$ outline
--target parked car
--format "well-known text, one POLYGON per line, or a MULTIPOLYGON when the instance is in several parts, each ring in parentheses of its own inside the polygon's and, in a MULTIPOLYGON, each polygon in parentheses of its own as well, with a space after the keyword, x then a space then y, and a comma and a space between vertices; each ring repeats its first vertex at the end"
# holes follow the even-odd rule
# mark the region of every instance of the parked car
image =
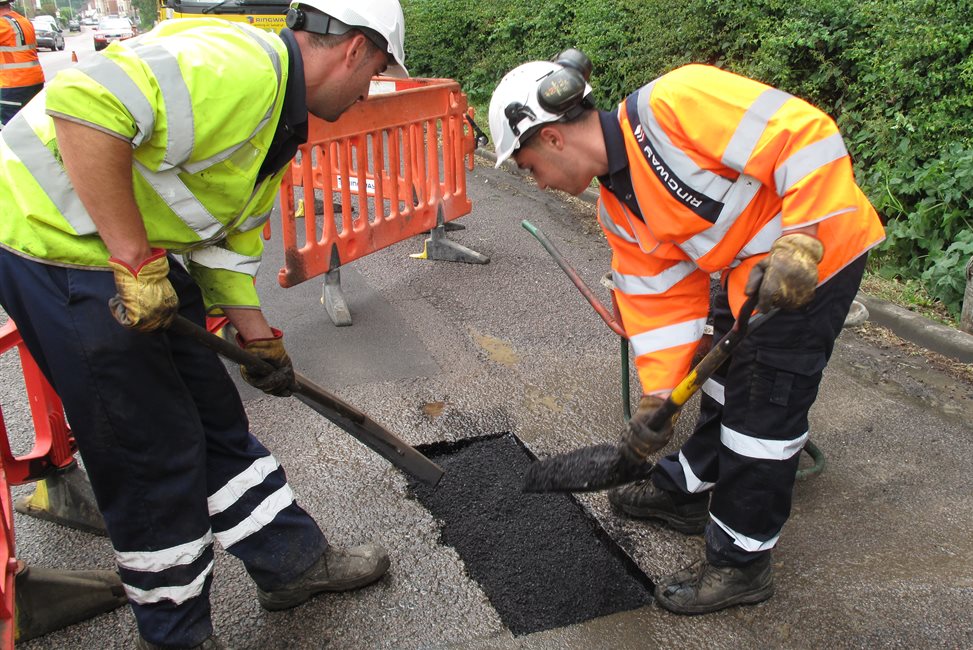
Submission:
POLYGON ((76 19, 71 19, 68 23, 68 28, 70 32, 81 32, 81 22, 76 19))
POLYGON ((94 34, 94 48, 96 51, 104 49, 111 42, 118 40, 125 40, 136 36, 131 22, 127 18, 113 17, 101 19, 94 34))
POLYGON ((34 27, 38 48, 47 48, 53 51, 56 50, 62 51, 66 48, 62 29, 56 19, 50 16, 37 16, 30 21, 34 27))

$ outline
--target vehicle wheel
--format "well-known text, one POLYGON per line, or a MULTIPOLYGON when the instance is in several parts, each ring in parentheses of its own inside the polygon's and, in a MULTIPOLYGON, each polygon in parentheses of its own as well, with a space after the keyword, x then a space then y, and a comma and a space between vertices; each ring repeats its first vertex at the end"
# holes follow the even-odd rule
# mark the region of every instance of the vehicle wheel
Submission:
POLYGON ((58 51, 62 51, 65 50, 66 45, 63 41, 57 48, 58 51))

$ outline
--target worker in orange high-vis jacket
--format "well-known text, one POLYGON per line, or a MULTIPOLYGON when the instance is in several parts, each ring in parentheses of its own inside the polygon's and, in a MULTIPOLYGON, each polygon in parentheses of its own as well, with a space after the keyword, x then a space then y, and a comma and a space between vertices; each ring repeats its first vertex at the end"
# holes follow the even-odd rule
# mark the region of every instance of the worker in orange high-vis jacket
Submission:
POLYGON ((612 113, 595 110, 588 81, 592 65, 582 53, 569 49, 553 62, 528 62, 505 75, 492 96, 489 116, 498 165, 511 156, 541 186, 580 195, 596 176, 600 182, 599 220, 613 252, 612 272, 619 313, 633 350, 644 394, 622 442, 645 459, 669 442, 672 430, 647 431, 648 418, 687 373, 710 311, 710 276, 721 273, 720 291, 713 301, 714 342, 727 332, 747 295, 757 294, 760 311, 781 308, 763 327, 750 333, 728 362, 702 387, 701 412, 692 435, 680 450, 659 460, 648 479, 611 490, 609 500, 627 515, 660 520, 684 534, 705 534, 706 554, 699 562, 658 582, 655 596, 660 605, 676 613, 695 614, 765 600, 774 592, 770 555, 788 517, 800 453, 808 437, 808 411, 815 400, 822 374, 862 278, 868 251, 884 239, 882 223, 854 180, 851 161, 833 119, 803 100, 753 80, 702 64, 678 68, 630 94, 612 113))
POLYGON ((39 61, 35 33, 31 22, 11 8, 11 0, 0 0, 0 126, 5 124, 32 98, 42 89, 45 80, 43 71, 39 61))

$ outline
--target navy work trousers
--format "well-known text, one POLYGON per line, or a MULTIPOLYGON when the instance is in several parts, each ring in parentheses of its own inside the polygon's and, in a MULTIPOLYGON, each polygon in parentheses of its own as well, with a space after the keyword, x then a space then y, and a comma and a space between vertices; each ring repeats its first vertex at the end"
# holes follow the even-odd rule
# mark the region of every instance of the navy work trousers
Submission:
POLYGON ((26 104, 43 89, 43 83, 30 86, 10 87, 0 88, 0 125, 6 125, 19 111, 26 104))
MULTIPOLYGON (((705 535, 708 561, 716 565, 740 565, 752 562, 775 545, 790 513, 793 488, 801 451, 809 436, 808 413, 817 396, 820 381, 861 280, 867 256, 863 255, 816 289, 814 300, 800 310, 780 311, 759 328, 748 334, 729 359, 702 388, 700 414, 693 433, 678 452, 661 459, 652 479, 659 488, 690 494, 711 491, 710 516, 705 535)), ((714 345, 729 331, 734 321, 725 290, 720 290, 713 302, 714 345)))
MULTIPOLYGON (((41 264, 0 249, 0 303, 15 321, 27 347, 60 396, 110 536, 119 570, 143 637, 152 643, 191 648, 212 634, 208 592, 212 578, 213 537, 243 562, 251 578, 264 590, 276 589, 305 572, 328 546, 315 521, 296 504, 282 468, 251 432, 238 392, 218 356, 197 341, 164 332, 142 333, 125 329, 112 318, 107 302, 115 292, 114 273, 41 264)), ((201 292, 183 268, 170 257, 170 279, 180 299, 180 314, 201 325, 205 322, 201 292)))

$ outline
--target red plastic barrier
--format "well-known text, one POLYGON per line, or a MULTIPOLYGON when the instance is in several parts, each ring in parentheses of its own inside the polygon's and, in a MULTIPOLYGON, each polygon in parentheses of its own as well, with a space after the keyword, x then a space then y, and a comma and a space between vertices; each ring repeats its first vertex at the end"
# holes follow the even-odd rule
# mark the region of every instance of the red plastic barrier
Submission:
POLYGON ((469 213, 473 209, 466 192, 466 169, 472 169, 475 138, 466 118, 469 104, 456 81, 445 79, 414 79, 398 80, 377 78, 367 101, 356 104, 333 124, 311 117, 308 139, 283 180, 281 194, 283 243, 286 263, 277 276, 282 287, 292 286, 370 253, 426 231, 441 224, 469 213), (304 224, 298 226, 297 206, 304 197, 304 224), (315 190, 323 199, 323 204, 311 200, 315 190))

